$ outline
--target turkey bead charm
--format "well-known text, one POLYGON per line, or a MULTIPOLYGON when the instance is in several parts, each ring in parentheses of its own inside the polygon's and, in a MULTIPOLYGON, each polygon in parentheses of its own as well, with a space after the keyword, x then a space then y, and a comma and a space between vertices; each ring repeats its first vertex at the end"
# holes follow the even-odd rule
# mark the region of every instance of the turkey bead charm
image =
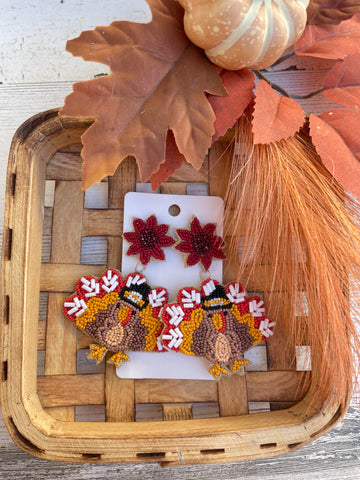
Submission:
POLYGON ((128 351, 161 351, 163 348, 159 337, 163 328, 159 317, 162 306, 168 301, 168 294, 166 288, 151 288, 144 276, 136 272, 128 275, 124 280, 118 271, 109 268, 98 280, 90 276, 84 276, 77 282, 75 294, 65 300, 63 307, 65 315, 80 329, 94 340, 97 344, 90 345, 90 353, 87 358, 95 359, 98 364, 103 359, 108 351, 113 352, 108 362, 118 366, 129 360, 128 351))
POLYGON ((231 70, 238 70, 242 68, 262 69, 271 65, 282 55, 284 51, 298 40, 303 32, 306 24, 307 16, 306 9, 310 0, 178 0, 185 10, 184 21, 185 32, 191 41, 196 45, 204 49, 207 56, 212 62, 223 68, 231 70))
POLYGON ((177 303, 165 305, 162 315, 162 320, 166 326, 162 335, 162 340, 166 349, 181 352, 187 355, 203 357, 209 360, 214 365, 208 371, 216 378, 242 370, 248 362, 243 356, 244 352, 257 344, 263 339, 267 340, 272 335, 275 322, 271 322, 265 315, 264 303, 261 298, 256 296, 247 298, 243 288, 239 283, 234 282, 229 284, 225 287, 214 280, 208 279, 202 283, 200 291, 191 287, 180 290, 177 297, 177 303))
MULTIPOLYGON (((209 278, 201 283, 200 290, 192 287, 187 287, 180 290, 177 296, 177 303, 165 305, 161 318, 165 326, 162 336, 162 341, 165 349, 177 351, 189 355, 204 357, 214 365, 208 371, 216 378, 243 370, 248 361, 244 359, 243 354, 263 339, 267 339, 273 335, 273 328, 275 324, 265 317, 264 303, 260 297, 247 298, 243 288, 237 281, 224 286, 215 280, 209 278)), ((192 217, 188 229, 177 229, 176 234, 180 238, 174 248, 185 255, 185 267, 192 267, 198 264, 202 267, 202 274, 206 273, 210 276, 209 269, 214 259, 226 259, 223 249, 225 245, 222 237, 216 235, 216 224, 210 223, 202 225, 197 217, 192 217)))

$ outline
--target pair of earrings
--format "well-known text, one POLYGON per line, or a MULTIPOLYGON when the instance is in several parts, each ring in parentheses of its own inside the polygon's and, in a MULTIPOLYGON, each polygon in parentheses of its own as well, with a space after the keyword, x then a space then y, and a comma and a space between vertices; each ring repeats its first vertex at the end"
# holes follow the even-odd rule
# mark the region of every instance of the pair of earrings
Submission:
MULTIPOLYGON (((142 273, 134 272, 124 278, 118 271, 109 268, 98 280, 90 276, 84 276, 77 283, 75 293, 64 301, 63 307, 65 315, 79 328, 98 343, 90 345, 89 357, 101 362, 108 351, 112 352, 109 362, 118 366, 129 359, 128 351, 177 351, 187 355, 204 357, 213 364, 208 371, 216 378, 241 370, 249 362, 243 358, 244 352, 261 341, 270 337, 275 323, 266 318, 263 300, 256 296, 248 298, 241 284, 233 282, 225 286, 210 278, 202 282, 199 290, 191 286, 182 288, 178 293, 176 302, 170 304, 166 287, 152 287, 142 273)), ((165 260, 163 248, 171 246, 186 255, 185 266, 193 266, 200 262, 206 272, 210 268, 213 258, 224 259, 224 240, 215 234, 216 225, 209 223, 203 226, 196 217, 192 219, 189 229, 177 229, 178 241, 167 235, 169 225, 159 224, 153 214, 145 222, 137 217, 133 222, 134 232, 124 232, 125 239, 132 244, 127 251, 127 255, 136 255, 144 268, 149 263, 152 257, 156 260, 165 260)))
POLYGON ((193 266, 200 262, 206 272, 209 270, 213 258, 220 259, 226 259, 223 249, 225 245, 223 239, 215 234, 216 224, 209 223, 202 227, 197 217, 193 218, 190 224, 190 229, 176 229, 177 240, 167 235, 169 226, 165 224, 158 225, 155 215, 151 215, 145 222, 138 218, 133 219, 134 232, 124 232, 124 238, 132 244, 127 251, 127 255, 137 255, 141 264, 147 266, 152 256, 155 260, 164 261, 165 259, 163 248, 172 246, 178 251, 187 255, 185 262, 185 266, 193 266))

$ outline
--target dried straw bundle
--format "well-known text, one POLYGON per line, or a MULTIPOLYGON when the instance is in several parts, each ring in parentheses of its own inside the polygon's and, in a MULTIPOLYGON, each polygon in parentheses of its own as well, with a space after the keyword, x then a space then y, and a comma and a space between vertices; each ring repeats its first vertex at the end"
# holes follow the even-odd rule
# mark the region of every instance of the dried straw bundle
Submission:
POLYGON ((269 317, 277 321, 276 336, 287 337, 278 354, 283 356, 285 368, 289 368, 289 356, 295 365, 295 345, 311 345, 312 361, 318 368, 313 370, 310 387, 313 400, 323 402, 335 390, 345 404, 353 385, 355 358, 360 352, 359 330, 355 328, 359 318, 360 254, 360 205, 347 195, 322 163, 313 146, 310 137, 304 132, 292 138, 270 145, 254 145, 251 131, 250 114, 244 114, 235 127, 234 146, 227 153, 232 164, 225 209, 225 225, 231 238, 230 254, 238 258, 238 248, 240 240, 242 245, 238 277, 246 286, 254 266, 261 264, 270 276, 272 285, 267 295, 267 312, 269 317))

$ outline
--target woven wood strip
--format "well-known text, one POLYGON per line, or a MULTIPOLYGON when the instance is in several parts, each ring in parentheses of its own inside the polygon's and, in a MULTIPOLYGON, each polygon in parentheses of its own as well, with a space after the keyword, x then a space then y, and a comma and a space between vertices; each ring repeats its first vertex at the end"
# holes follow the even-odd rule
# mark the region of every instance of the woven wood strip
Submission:
POLYGON ((163 183, 160 187, 160 194, 165 194, 186 195, 187 188, 187 184, 184 182, 181 183, 180 182, 176 183, 163 183))
MULTIPOLYGON (((187 420, 192 418, 192 407, 191 403, 189 404, 163 404, 163 420, 187 420)), ((171 194, 182 195, 186 194, 186 183, 175 183, 166 183, 162 184, 160 188, 160 192, 164 194, 171 194)))
MULTIPOLYGON (((41 266, 41 274, 40 285, 41 291, 52 292, 73 292, 74 286, 79 278, 84 275, 100 276, 106 270, 106 265, 77 265, 65 263, 43 263, 41 266)), ((272 281, 270 267, 265 265, 259 265, 254 269, 245 270, 245 274, 250 276, 247 286, 248 291, 264 292, 269 291, 272 285, 272 281)), ((236 278, 237 270, 234 265, 234 275, 232 279, 236 278)), ((227 277, 231 278, 230 273, 227 277)), ((276 284, 274 290, 278 287, 276 284)), ((231 271, 231 268, 226 269, 231 271)))
POLYGON ((78 152, 65 152, 57 151, 48 163, 46 173, 46 179, 49 180, 76 181, 81 181, 82 175, 82 165, 83 161, 78 152))
POLYGON ((212 381, 180 380, 141 379, 135 381, 136 386, 135 391, 136 396, 135 397, 136 403, 169 403, 178 402, 182 403, 201 402, 208 402, 217 401, 217 387, 216 382, 212 381))
MULTIPOLYGON (((78 182, 58 182, 56 186, 54 202, 52 237, 51 261, 56 262, 66 261, 79 262, 81 251, 81 223, 84 195, 78 182)), ((72 325, 64 316, 62 312, 62 304, 64 300, 64 294, 53 293, 49 295, 46 343, 50 347, 46 350, 45 365, 45 373, 48 375, 69 373, 70 374, 76 373, 76 332, 72 325)), ((51 415, 58 419, 68 421, 74 421, 75 414, 74 409, 55 409, 51 411, 51 415)))
POLYGON ((84 209, 83 224, 83 229, 82 236, 119 236, 122 234, 123 216, 123 204, 121 208, 111 209, 108 210, 84 209))
POLYGON ((188 420, 192 419, 192 403, 172 403, 170 404, 163 404, 163 418, 165 421, 176 420, 188 420))
POLYGON ((248 372, 246 375, 248 397, 249 401, 258 402, 266 401, 271 402, 293 402, 300 401, 304 396, 308 387, 310 378, 310 373, 306 373, 291 371, 270 371, 266 372, 248 372), (299 382, 302 377, 303 379, 303 388, 299 390, 299 382))
POLYGON ((46 236, 50 236, 51 234, 52 224, 53 208, 51 207, 44 207, 44 214, 43 231, 43 235, 46 236))
POLYGON ((221 378, 218 384, 218 392, 220 415, 223 416, 231 416, 244 414, 248 414, 248 404, 247 383, 245 375, 233 375, 233 376, 221 378))
MULTIPOLYGON (((114 213, 118 216, 112 220, 113 224, 116 228, 114 232, 117 236, 108 239, 108 263, 111 267, 120 269, 121 265, 122 238, 120 236, 122 232, 124 196, 127 192, 135 189, 136 171, 137 167, 134 159, 128 158, 123 161, 118 168, 114 176, 109 178, 108 200, 109 208, 115 208, 118 210, 109 210, 108 213, 114 213)), ((121 379, 116 376, 116 370, 113 365, 106 364, 105 381, 106 415, 107 421, 134 421, 135 417, 135 383, 133 379, 121 379)))
POLYGON ((57 375, 38 377, 38 393, 40 401, 43 407, 51 407, 69 405, 93 405, 104 404, 105 400, 105 380, 103 374, 92 374, 90 375, 57 375))
MULTIPOLYGON (((289 315, 286 309, 287 302, 282 293, 275 293, 271 295, 276 295, 279 314, 276 319, 277 324, 276 329, 280 334, 275 335, 268 344, 268 366, 269 370, 283 370, 287 369, 292 370, 296 369, 295 358, 296 358, 295 345, 289 341, 289 335, 290 335, 288 319, 289 315)), ((268 296, 266 292, 264 296, 265 305, 266 305, 268 296)))
MULTIPOLYGON (((38 394, 41 402, 44 407, 54 406, 104 404, 105 400, 104 387, 105 378, 103 374, 90 374, 86 375, 55 375, 38 377, 38 394)), ((135 390, 136 396, 135 400, 137 404, 160 403, 164 404, 183 403, 216 402, 218 395, 217 391, 218 381, 168 380, 145 379, 143 380, 135 380, 135 390)), ((302 372, 280 371, 268 372, 247 372, 246 378, 249 402, 259 402, 268 401, 274 403, 281 402, 282 404, 299 401, 303 396, 304 392, 298 392, 298 383, 302 372)))
MULTIPOLYGON (((218 385, 218 396, 221 416, 227 416, 244 414, 248 413, 248 402, 246 385, 246 381, 243 376, 237 375, 229 378, 224 377, 219 380, 218 385)), ((222 160, 222 156, 228 147, 227 144, 216 143, 209 151, 209 185, 210 195, 217 196, 224 198, 228 185, 231 167, 230 163, 222 160)), ((231 262, 224 260, 224 272, 229 272, 228 264, 231 262)), ((224 274, 224 282, 233 281, 235 277, 227 279, 224 274)), ((227 227, 224 225, 225 232, 227 227)))
POLYGON ((86 265, 68 264, 64 262, 69 259, 67 259, 62 263, 42 263, 41 268, 40 287, 41 291, 52 292, 67 292, 72 293, 78 279, 85 275, 91 275, 98 278, 106 269, 106 265, 86 265))

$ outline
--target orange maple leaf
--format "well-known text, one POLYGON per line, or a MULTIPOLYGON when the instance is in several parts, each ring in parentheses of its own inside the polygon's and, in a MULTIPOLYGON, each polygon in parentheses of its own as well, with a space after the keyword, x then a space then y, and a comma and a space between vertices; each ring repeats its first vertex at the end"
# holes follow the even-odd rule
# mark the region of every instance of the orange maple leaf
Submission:
POLYGON ((167 135, 166 144, 165 161, 160 164, 159 168, 156 172, 151 175, 151 181, 152 189, 155 190, 160 186, 162 182, 166 181, 177 169, 181 167, 186 160, 184 156, 180 153, 176 144, 174 136, 171 130, 169 130, 167 135))
POLYGON ((254 96, 253 91, 255 87, 255 76, 249 69, 243 69, 238 71, 223 70, 221 73, 222 82, 228 93, 226 97, 215 96, 211 94, 207 95, 210 103, 214 111, 216 118, 214 126, 215 128, 215 133, 211 141, 214 142, 226 133, 228 129, 232 127, 252 100, 254 96))
POLYGON ((304 121, 304 113, 298 103, 294 100, 288 97, 281 96, 274 91, 266 81, 260 80, 257 86, 254 111, 253 116, 253 122, 254 144, 267 144, 279 141, 293 136, 301 127, 304 121))
MULTIPOLYGON (((253 91, 255 84, 255 78, 253 73, 247 69, 236 71, 222 70, 220 73, 223 84, 228 94, 227 96, 218 96, 207 94, 208 99, 216 117, 214 125, 215 132, 212 138, 212 144, 226 133, 228 129, 232 127, 252 100, 254 96, 253 91)), ((186 160, 184 156, 179 152, 173 135, 168 134, 167 140, 165 161, 161 164, 159 170, 151 176, 152 187, 154 190, 159 187, 161 183, 169 178, 186 160)))
POLYGON ((343 59, 348 55, 352 55, 360 52, 360 13, 356 13, 351 19, 342 22, 338 25, 307 25, 302 36, 294 45, 296 55, 311 56, 327 59, 343 59))
POLYGON ((342 184, 345 189, 360 199, 360 184, 359 179, 360 157, 360 139, 358 133, 360 126, 360 112, 345 110, 334 110, 322 114, 318 116, 310 114, 310 133, 312 140, 317 152, 328 169, 337 180, 342 184))
POLYGON ((336 63, 327 74, 324 80, 324 90, 323 94, 329 99, 335 103, 356 111, 360 111, 360 54, 356 54, 347 57, 342 61, 336 63))
POLYGON ((201 167, 215 131, 214 127, 215 115, 204 92, 216 95, 227 95, 215 66, 208 61, 203 52, 188 40, 182 27, 183 11, 180 5, 172 0, 147 0, 152 12, 153 18, 149 24, 140 24, 124 21, 113 22, 110 26, 84 32, 77 38, 68 42, 67 48, 74 56, 82 56, 85 60, 96 61, 111 66, 111 75, 75 84, 73 93, 67 97, 60 115, 92 117, 95 121, 82 136, 83 177, 83 189, 87 188, 107 175, 112 175, 121 161, 129 155, 133 155, 137 161, 142 181, 147 181, 165 159, 167 132, 172 131, 180 154, 197 169, 201 167))

